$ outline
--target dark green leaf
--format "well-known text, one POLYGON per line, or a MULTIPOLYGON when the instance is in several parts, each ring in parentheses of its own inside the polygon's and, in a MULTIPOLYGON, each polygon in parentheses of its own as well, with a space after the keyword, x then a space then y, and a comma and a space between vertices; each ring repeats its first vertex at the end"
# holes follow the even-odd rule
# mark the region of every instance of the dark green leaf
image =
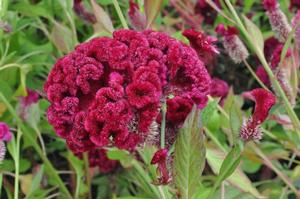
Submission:
POLYGON ((205 155, 204 138, 201 127, 200 111, 194 107, 191 113, 190 113, 183 126, 179 131, 178 136, 175 143, 174 160, 174 176, 175 184, 179 191, 180 198, 185 199, 191 199, 196 193, 197 189, 200 185, 201 179, 200 181, 201 176, 205 163, 205 155))

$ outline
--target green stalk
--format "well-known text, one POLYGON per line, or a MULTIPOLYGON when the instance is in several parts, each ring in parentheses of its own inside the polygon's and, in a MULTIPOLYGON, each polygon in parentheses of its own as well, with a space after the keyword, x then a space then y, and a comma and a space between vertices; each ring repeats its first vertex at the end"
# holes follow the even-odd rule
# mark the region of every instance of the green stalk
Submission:
POLYGON ((275 77, 271 69, 268 64, 264 55, 261 49, 251 42, 251 38, 238 15, 229 0, 225 0, 226 3, 229 9, 232 13, 237 23, 237 24, 243 33, 245 37, 253 48, 261 62, 271 81, 272 81, 275 88, 279 94, 282 99, 287 113, 291 119, 293 123, 295 129, 299 136, 300 132, 298 131, 300 128, 300 122, 289 101, 283 90, 280 85, 280 84, 275 77))
POLYGON ((67 188, 57 173, 57 171, 56 170, 48 159, 46 155, 45 155, 40 147, 36 142, 36 140, 32 134, 32 132, 27 129, 20 118, 15 111, 4 95, 0 91, 0 99, 6 106, 11 115, 13 116, 17 123, 17 124, 22 131, 24 136, 25 137, 29 140, 33 147, 36 151, 40 157, 43 161, 45 165, 46 169, 44 170, 47 172, 48 176, 54 179, 55 180, 62 191, 66 196, 67 198, 72 199, 72 197, 67 188))
POLYGON ((14 190, 14 197, 15 199, 19 198, 19 168, 20 152, 20 141, 22 133, 19 128, 17 131, 17 141, 16 145, 12 146, 14 147, 14 154, 15 152, 14 157, 15 169, 15 173, 14 190))
POLYGON ((119 17, 119 18, 121 21, 123 28, 128 29, 128 25, 127 24, 124 16, 120 8, 119 4, 117 0, 112 0, 115 8, 119 17))
POLYGON ((91 190, 91 178, 89 170, 89 165, 88 152, 85 152, 83 155, 84 160, 85 172, 86 177, 86 181, 88 188, 90 191, 88 193, 88 199, 92 199, 91 190))
POLYGON ((161 149, 165 148, 165 133, 166 117, 166 110, 167 108, 166 101, 165 99, 162 105, 162 117, 161 130, 160 141, 161 149))

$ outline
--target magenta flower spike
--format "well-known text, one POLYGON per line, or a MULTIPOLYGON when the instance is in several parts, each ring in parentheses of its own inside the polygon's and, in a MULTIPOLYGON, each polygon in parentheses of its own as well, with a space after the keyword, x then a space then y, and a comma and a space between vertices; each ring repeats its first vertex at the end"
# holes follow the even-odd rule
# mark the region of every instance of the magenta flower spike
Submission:
POLYGON ((167 162, 168 150, 166 149, 159 149, 154 155, 151 161, 152 166, 153 165, 157 164, 158 165, 157 170, 160 175, 160 177, 153 183, 159 185, 164 185, 168 184, 171 180, 171 177, 167 167, 167 162))
POLYGON ((276 103, 276 99, 274 95, 270 92, 266 90, 261 88, 257 88, 249 92, 244 93, 243 96, 252 100, 255 102, 255 106, 253 115, 245 122, 241 128, 240 133, 240 137, 244 140, 246 141, 251 140, 260 140, 262 136, 262 134, 259 128, 260 128, 260 124, 262 124, 266 119, 272 106, 276 103))

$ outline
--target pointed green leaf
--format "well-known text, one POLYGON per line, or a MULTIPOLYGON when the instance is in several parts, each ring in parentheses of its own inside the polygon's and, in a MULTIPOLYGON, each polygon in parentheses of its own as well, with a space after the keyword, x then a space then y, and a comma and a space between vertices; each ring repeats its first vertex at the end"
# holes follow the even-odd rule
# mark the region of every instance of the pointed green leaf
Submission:
POLYGON ((178 136, 175 143, 174 160, 174 176, 175 184, 179 191, 180 198, 185 199, 191 199, 195 194, 197 190, 201 183, 201 174, 203 170, 205 162, 205 155, 204 138, 201 127, 200 122, 200 111, 194 107, 191 113, 190 113, 183 126, 179 131, 178 136))
MULTIPOLYGON (((238 188, 238 189, 251 194, 256 198, 260 198, 262 197, 257 190, 252 184, 251 182, 245 174, 238 168, 237 168, 227 180, 234 186, 238 188)), ((214 173, 218 174, 220 170, 222 163, 225 158, 225 154, 223 152, 213 149, 207 148, 206 153, 207 160, 214 173)))
POLYGON ((145 11, 147 19, 147 26, 145 27, 149 28, 152 24, 155 19, 160 11, 161 6, 163 1, 161 0, 145 0, 145 4, 144 2, 145 7, 145 11))
POLYGON ((210 100, 204 109, 202 110, 201 115, 201 121, 203 126, 207 126, 210 121, 211 118, 216 110, 218 104, 218 100, 210 100))
POLYGON ((249 33, 251 37, 251 41, 255 43, 256 46, 260 48, 260 50, 262 50, 263 52, 264 46, 264 39, 262 34, 259 28, 250 20, 246 17, 247 16, 242 15, 243 18, 245 23, 246 28, 249 33))

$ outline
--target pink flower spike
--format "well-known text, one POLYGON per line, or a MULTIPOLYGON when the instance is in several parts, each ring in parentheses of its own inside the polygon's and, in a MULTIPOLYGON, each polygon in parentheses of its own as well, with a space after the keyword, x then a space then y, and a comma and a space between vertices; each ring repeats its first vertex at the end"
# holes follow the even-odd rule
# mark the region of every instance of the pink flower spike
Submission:
POLYGON ((217 40, 217 39, 211 36, 206 36, 204 33, 196 31, 192 29, 187 29, 182 33, 189 41, 191 46, 199 53, 208 52, 212 54, 219 54, 219 52, 215 45, 214 44, 217 40))
POLYGON ((9 127, 6 123, 2 122, 0 122, 0 141, 7 141, 9 142, 11 140, 12 136, 11 131, 10 133, 9 127))
POLYGON ((259 88, 252 90, 253 91, 243 93, 243 96, 252 100, 255 102, 255 106, 253 115, 245 122, 244 123, 240 131, 240 136, 243 140, 247 141, 252 139, 257 140, 261 139, 261 132, 259 128, 259 125, 265 121, 268 115, 270 110, 275 103, 276 103, 276 99, 274 95, 270 92, 266 90, 261 88, 259 88))
POLYGON ((169 172, 167 168, 167 160, 168 150, 166 149, 159 149, 154 155, 151 161, 151 164, 158 164, 158 166, 157 170, 160 174, 160 177, 154 183, 154 184, 159 185, 164 185, 168 184, 171 180, 171 178, 169 172))
POLYGON ((4 142, 0 141, 0 165, 3 160, 4 160, 6 152, 6 148, 4 142))

